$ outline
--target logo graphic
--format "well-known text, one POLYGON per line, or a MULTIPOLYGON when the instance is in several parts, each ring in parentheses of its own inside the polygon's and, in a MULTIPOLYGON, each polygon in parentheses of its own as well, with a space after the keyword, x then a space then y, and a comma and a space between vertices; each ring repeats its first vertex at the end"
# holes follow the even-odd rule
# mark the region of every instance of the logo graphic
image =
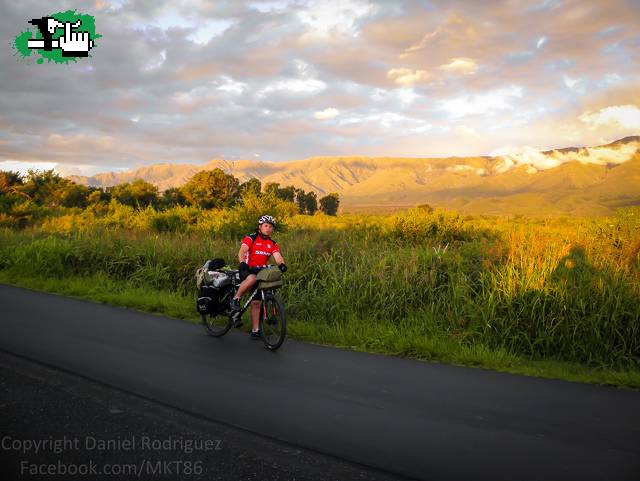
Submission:
POLYGON ((94 40, 102 36, 95 33, 95 21, 92 16, 78 13, 74 10, 69 10, 64 12, 53 13, 44 17, 31 19, 28 23, 37 27, 33 38, 31 30, 23 32, 15 38, 14 47, 21 57, 28 57, 34 52, 39 53, 41 57, 37 61, 40 65, 46 58, 48 62, 65 63, 76 60, 80 57, 90 57, 89 52, 95 45, 94 40))

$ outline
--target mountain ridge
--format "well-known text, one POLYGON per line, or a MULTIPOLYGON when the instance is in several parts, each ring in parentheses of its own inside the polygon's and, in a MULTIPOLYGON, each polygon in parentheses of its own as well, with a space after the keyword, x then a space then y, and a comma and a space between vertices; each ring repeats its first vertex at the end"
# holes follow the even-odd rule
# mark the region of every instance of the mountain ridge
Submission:
POLYGON ((564 214, 576 214, 586 210, 598 215, 610 214, 620 205, 640 205, 640 136, 630 136, 610 143, 593 147, 572 147, 542 151, 527 149, 491 156, 428 158, 346 156, 315 156, 307 159, 282 162, 212 159, 204 165, 163 163, 146 166, 127 172, 99 174, 89 177, 71 175, 66 177, 82 185, 105 187, 140 179, 153 183, 161 190, 184 185, 196 172, 218 168, 234 175, 242 182, 254 177, 263 183, 274 182, 316 192, 321 197, 332 191, 340 194, 343 210, 350 211, 388 210, 389 205, 402 208, 425 203, 445 207, 454 207, 462 212, 475 214, 494 213, 515 214, 532 211, 531 203, 544 206, 543 211, 564 214))

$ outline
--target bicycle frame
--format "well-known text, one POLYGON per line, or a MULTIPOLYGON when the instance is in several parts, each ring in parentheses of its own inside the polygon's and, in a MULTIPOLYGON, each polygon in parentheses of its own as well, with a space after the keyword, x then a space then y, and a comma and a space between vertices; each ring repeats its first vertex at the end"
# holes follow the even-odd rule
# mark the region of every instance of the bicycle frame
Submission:
POLYGON ((260 291, 262 303, 265 298, 264 294, 264 290, 258 288, 256 282, 256 286, 253 289, 249 297, 242 307, 241 310, 234 314, 232 314, 233 317, 237 317, 239 318, 243 316, 251 302, 253 301, 260 291))

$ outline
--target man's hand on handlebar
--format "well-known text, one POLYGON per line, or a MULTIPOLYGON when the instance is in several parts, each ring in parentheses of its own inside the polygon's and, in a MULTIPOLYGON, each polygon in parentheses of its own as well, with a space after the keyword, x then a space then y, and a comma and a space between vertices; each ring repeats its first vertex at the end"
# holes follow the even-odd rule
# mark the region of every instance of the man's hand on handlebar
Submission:
POLYGON ((241 262, 239 265, 239 272, 241 276, 245 276, 248 275, 249 271, 249 267, 247 263, 245 262, 241 262))

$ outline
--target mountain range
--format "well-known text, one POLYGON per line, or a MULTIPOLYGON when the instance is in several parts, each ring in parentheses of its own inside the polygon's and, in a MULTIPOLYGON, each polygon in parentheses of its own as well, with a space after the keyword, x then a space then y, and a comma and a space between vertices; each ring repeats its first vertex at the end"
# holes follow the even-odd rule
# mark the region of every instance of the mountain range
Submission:
POLYGON ((340 195, 342 211, 388 212, 422 204, 455 209, 463 213, 478 214, 565 215, 609 215, 622 206, 640 205, 640 136, 632 136, 601 146, 567 148, 544 151, 525 149, 506 151, 494 156, 430 158, 365 157, 361 156, 313 157, 303 160, 276 162, 214 159, 203 165, 162 163, 118 173, 110 172, 90 176, 68 176, 72 181, 85 185, 106 187, 139 179, 155 184, 160 190, 183 185, 198 171, 219 168, 243 181, 256 177, 263 183, 274 182, 314 191, 321 197, 333 191, 340 195))

